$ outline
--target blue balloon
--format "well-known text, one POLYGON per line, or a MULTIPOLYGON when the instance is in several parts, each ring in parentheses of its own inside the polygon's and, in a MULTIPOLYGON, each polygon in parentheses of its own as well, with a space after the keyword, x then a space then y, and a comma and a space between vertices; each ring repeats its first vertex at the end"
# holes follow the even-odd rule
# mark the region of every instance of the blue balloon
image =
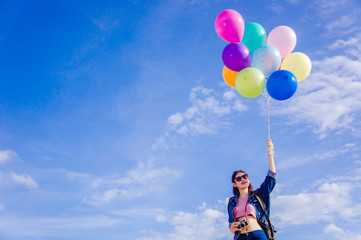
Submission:
POLYGON ((267 86, 266 84, 267 91, 271 97, 277 100, 284 100, 288 99, 293 96, 297 89, 297 87, 298 83, 296 78, 292 72, 285 70, 280 70, 273 72, 269 77, 267 81, 267 86))
POLYGON ((266 78, 270 76, 274 71, 278 70, 281 64, 281 59, 282 61, 281 55, 278 49, 275 47, 271 45, 266 44, 266 45, 261 46, 254 51, 252 58, 252 67, 253 67, 257 68, 263 72, 266 78))

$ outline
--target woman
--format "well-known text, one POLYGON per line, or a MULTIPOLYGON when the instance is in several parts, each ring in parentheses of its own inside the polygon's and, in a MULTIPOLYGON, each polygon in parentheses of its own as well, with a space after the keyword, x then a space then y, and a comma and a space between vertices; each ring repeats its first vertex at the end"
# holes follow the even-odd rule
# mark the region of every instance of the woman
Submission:
MULTIPOLYGON (((267 240, 267 238, 261 227, 258 223, 257 219, 266 222, 266 218, 263 213, 259 204, 252 192, 253 188, 246 172, 240 170, 234 172, 232 176, 233 192, 234 196, 229 199, 228 207, 229 221, 229 229, 234 235, 234 240, 254 240, 256 239, 267 240), (249 224, 239 224, 245 221, 249 224), (243 226, 241 229, 239 225, 243 226)), ((272 142, 269 138, 267 142, 267 147, 269 162, 269 171, 264 181, 258 190, 260 191, 263 200, 267 208, 268 214, 269 216, 270 200, 270 195, 276 183, 276 178, 277 174, 275 168, 273 146, 272 142)))

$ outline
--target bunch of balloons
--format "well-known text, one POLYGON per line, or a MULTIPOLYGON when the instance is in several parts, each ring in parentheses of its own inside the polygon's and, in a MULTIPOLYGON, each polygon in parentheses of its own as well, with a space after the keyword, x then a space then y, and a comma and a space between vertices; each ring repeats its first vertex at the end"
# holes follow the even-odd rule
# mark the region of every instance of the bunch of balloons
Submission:
POLYGON ((227 84, 236 88, 241 95, 250 98, 258 97, 266 88, 269 95, 276 100, 286 100, 293 96, 297 89, 298 83, 305 79, 311 73, 311 62, 308 56, 300 52, 293 52, 297 41, 295 32, 289 26, 279 26, 275 28, 269 33, 268 38, 265 30, 260 24, 253 22, 245 23, 241 15, 237 11, 229 9, 221 12, 217 17, 215 23, 215 28, 218 35, 223 39, 229 43, 224 49, 222 53, 222 59, 224 64, 223 73, 223 77, 227 84))

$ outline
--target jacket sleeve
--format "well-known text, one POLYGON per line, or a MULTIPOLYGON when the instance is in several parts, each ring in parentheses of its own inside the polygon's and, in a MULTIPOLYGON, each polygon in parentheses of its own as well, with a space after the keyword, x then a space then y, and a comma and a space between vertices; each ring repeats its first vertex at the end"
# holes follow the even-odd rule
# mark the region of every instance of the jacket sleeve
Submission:
POLYGON ((230 209, 231 205, 230 207, 231 201, 231 197, 228 202, 227 208, 228 216, 229 227, 233 221, 232 222, 231 212, 230 214, 230 209))
POLYGON ((266 205, 268 210, 269 210, 270 200, 270 194, 274 188, 276 184, 276 181, 277 173, 275 173, 269 170, 267 175, 264 181, 261 185, 259 189, 258 189, 261 194, 262 198, 266 205))

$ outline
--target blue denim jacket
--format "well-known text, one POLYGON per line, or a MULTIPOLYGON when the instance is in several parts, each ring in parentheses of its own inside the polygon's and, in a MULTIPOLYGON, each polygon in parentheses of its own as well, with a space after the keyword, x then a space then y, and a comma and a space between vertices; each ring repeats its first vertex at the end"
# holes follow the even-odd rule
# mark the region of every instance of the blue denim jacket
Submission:
MULTIPOLYGON (((267 208, 268 214, 269 216, 270 214, 270 194, 272 191, 276 183, 276 179, 277 173, 275 173, 269 170, 267 175, 264 181, 258 190, 260 191, 263 200, 267 208)), ((248 203, 253 205, 254 206, 256 211, 257 217, 260 221, 267 222, 266 218, 261 209, 261 207, 255 197, 251 192, 249 192, 249 196, 248 203)), ((234 213, 234 209, 236 208, 237 204, 237 200, 239 196, 239 192, 238 194, 230 198, 228 204, 229 225, 230 227, 231 223, 235 222, 234 213)), ((233 238, 236 239, 240 233, 238 231, 233 238)))

